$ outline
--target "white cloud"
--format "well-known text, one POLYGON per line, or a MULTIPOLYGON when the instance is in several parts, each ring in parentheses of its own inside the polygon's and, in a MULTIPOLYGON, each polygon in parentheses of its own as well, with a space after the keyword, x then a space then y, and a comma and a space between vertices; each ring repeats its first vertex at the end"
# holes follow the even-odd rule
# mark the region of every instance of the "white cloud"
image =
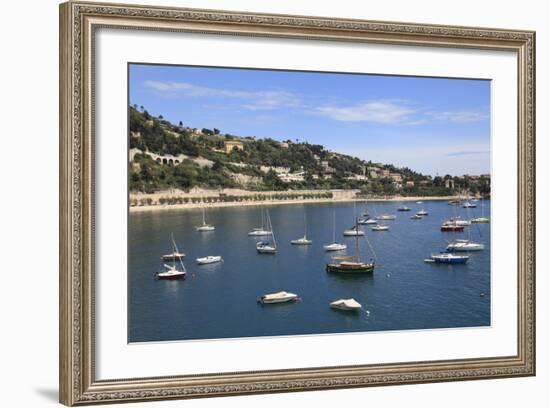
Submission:
POLYGON ((426 114, 437 120, 448 121, 456 123, 468 123, 481 121, 489 118, 489 114, 485 112, 481 111, 448 111, 444 112, 429 112, 426 114))
POLYGON ((354 105, 342 107, 332 106, 324 106, 318 107, 314 110, 320 114, 328 117, 334 120, 346 122, 366 122, 387 124, 398 123, 404 123, 412 120, 412 116, 417 112, 413 109, 405 105, 387 101, 370 101, 354 105))
POLYGON ((240 99, 247 102, 242 107, 252 110, 267 110, 276 109, 282 107, 296 107, 300 106, 300 99, 295 95, 289 92, 277 90, 273 91, 244 91, 205 87, 183 82, 175 82, 147 80, 144 85, 157 93, 169 97, 182 96, 199 97, 226 98, 240 99))

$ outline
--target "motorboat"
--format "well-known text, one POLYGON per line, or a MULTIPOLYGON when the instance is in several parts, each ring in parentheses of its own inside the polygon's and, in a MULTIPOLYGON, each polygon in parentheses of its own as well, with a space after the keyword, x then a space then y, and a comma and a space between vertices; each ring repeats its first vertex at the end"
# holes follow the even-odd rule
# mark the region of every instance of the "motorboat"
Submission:
POLYGON ((470 256, 464 255, 457 255, 450 253, 441 253, 439 254, 432 254, 427 261, 430 262, 430 260, 435 263, 456 264, 462 264, 467 262, 470 256))
POLYGON ((221 256, 205 256, 207 257, 197 258, 196 260, 197 264, 202 265, 215 263, 222 262, 223 260, 221 256))
POLYGON ((274 293, 266 294, 262 296, 258 299, 258 303, 264 304, 268 304, 281 303, 300 300, 297 294, 292 293, 284 291, 274 293))
POLYGON ((389 230, 389 226, 383 225, 374 225, 376 226, 372 226, 371 229, 373 231, 387 231, 389 230))
POLYGON ((484 244, 474 242, 470 240, 464 239, 459 239, 454 241, 447 246, 447 252, 467 252, 480 251, 485 249, 484 244))
POLYGON ((462 204, 462 208, 476 208, 477 206, 476 204, 469 201, 467 201, 462 204))
POLYGON ((412 209, 406 206, 402 206, 398 208, 397 211, 402 212, 412 211, 410 210, 412 209))
POLYGON ((415 214, 409 218, 413 219, 417 219, 416 220, 424 218, 422 216, 418 214, 415 214))
POLYGON ((365 235, 365 232, 363 230, 359 229, 357 225, 355 226, 350 228, 344 231, 343 234, 345 236, 361 236, 365 235))
POLYGON ((359 219, 358 222, 358 224, 363 225, 373 225, 378 223, 376 219, 370 218, 359 219))
POLYGON ((421 217, 429 215, 429 212, 425 210, 421 210, 417 212, 416 213, 415 215, 421 216, 421 217))
POLYGON ((347 245, 345 244, 338 243, 334 242, 334 243, 325 245, 322 247, 326 250, 324 251, 339 251, 347 249, 347 245))
POLYGON ((334 301, 330 303, 330 308, 339 310, 350 311, 356 311, 361 310, 362 306, 362 305, 352 298, 348 299, 341 299, 334 301))
POLYGON ((383 214, 376 217, 376 220, 394 220, 396 219, 396 215, 388 214, 383 214))

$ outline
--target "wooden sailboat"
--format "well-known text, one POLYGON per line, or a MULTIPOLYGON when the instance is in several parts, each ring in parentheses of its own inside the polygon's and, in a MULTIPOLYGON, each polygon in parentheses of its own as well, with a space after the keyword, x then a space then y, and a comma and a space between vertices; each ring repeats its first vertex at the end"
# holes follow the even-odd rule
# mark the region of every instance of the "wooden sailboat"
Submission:
MULTIPOLYGON (((371 273, 374 271, 375 265, 374 259, 369 262, 363 262, 360 257, 359 248, 359 236, 356 235, 355 238, 356 242, 355 247, 355 256, 345 256, 333 257, 331 261, 326 266, 326 271, 336 273, 371 273)), ((357 227, 357 220, 356 225, 357 227)))

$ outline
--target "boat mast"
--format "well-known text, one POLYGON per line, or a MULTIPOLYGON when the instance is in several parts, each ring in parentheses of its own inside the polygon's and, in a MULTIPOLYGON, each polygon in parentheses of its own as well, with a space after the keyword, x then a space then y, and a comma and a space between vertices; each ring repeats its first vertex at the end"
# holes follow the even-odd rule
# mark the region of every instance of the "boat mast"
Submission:
POLYGON ((202 209, 203 227, 205 224, 206 226, 205 216, 205 212, 204 203, 202 209))
POLYGON ((358 221, 356 216, 355 221, 355 245, 355 250, 357 261, 358 262, 360 261, 359 250, 359 237, 358 232, 359 230, 358 225, 358 221))
POLYGON ((274 248, 276 248, 277 247, 274 233, 272 227, 272 225, 268 210, 266 210, 267 215, 267 219, 269 228, 269 230, 271 233, 274 248))
POLYGON ((335 209, 333 206, 333 243, 336 243, 335 234, 335 209))

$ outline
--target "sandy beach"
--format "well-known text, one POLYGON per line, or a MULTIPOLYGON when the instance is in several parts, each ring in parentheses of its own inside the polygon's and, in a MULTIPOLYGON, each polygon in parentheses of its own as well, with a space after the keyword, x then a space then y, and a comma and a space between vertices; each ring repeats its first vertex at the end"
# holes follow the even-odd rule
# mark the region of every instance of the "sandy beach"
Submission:
POLYGON ((369 199, 342 196, 344 197, 332 198, 291 199, 280 200, 243 201, 201 203, 203 202, 176 204, 164 204, 144 205, 130 206, 129 211, 133 213, 149 211, 180 210, 191 210, 201 208, 244 207, 244 206, 291 205, 314 203, 329 203, 356 202, 364 203, 365 201, 372 202, 410 202, 436 200, 453 200, 463 198, 459 196, 435 196, 431 197, 417 196, 401 197, 403 196, 368 198, 369 199))

